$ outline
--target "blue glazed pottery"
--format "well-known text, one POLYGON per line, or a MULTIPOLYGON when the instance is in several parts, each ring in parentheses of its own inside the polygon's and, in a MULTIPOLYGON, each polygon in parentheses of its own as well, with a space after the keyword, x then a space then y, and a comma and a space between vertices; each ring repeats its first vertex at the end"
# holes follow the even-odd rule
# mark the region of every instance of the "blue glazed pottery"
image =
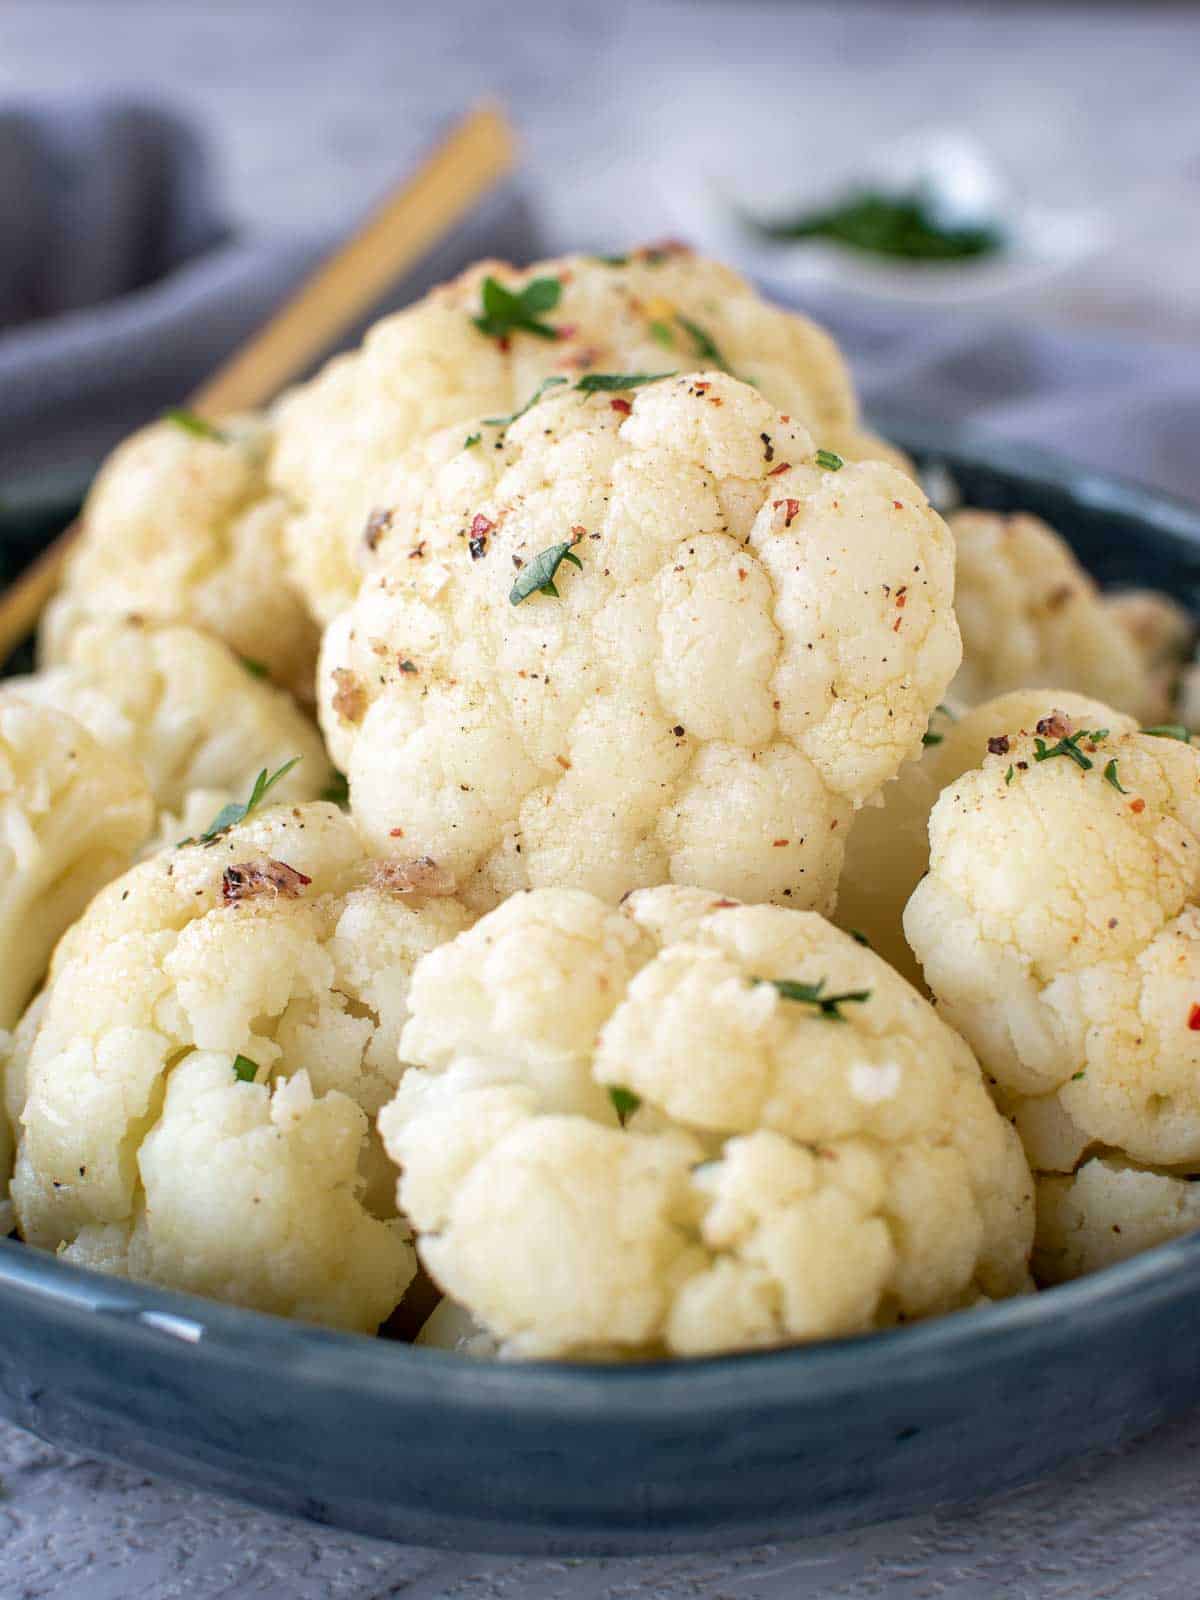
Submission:
MULTIPOLYGON (((789 1539, 901 1516, 1011 1487, 1144 1429, 1200 1401, 1200 1234, 1063 1288, 868 1337, 751 1355, 661 1365, 571 1366, 476 1363, 444 1352, 325 1331, 75 1269, 14 1241, 0 1241, 0 1414, 71 1450, 107 1456, 291 1514, 401 1541, 483 1550, 583 1554, 633 1553, 789 1539)), ((1061 530, 1104 583, 1161 586, 1200 610, 1200 512, 1127 484, 1010 446, 985 446, 896 426, 887 430, 922 460, 943 463, 970 504, 1037 512, 1061 530)), ((13 551, 37 524, 37 507, 0 508, 0 539, 13 551)))

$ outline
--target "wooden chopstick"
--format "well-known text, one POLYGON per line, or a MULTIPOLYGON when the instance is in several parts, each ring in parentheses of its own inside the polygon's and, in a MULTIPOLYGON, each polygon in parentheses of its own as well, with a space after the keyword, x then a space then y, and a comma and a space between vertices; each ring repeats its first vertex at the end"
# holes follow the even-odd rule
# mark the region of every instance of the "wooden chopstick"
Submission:
MULTIPOLYGON (((328 257, 281 309, 192 396, 190 408, 210 418, 263 405, 299 376, 376 302, 391 284, 430 250, 515 163, 515 136, 501 108, 484 103, 463 118, 427 159, 372 212, 360 229, 328 257)), ((58 586, 69 549, 81 526, 77 520, 51 543, 0 598, 0 661, 32 632, 41 611, 58 586)))

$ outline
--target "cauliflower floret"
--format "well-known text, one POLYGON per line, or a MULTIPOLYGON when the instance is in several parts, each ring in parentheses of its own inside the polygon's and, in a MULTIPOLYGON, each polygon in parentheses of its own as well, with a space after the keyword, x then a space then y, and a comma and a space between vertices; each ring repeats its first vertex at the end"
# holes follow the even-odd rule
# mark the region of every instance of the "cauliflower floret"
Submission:
POLYGON ((1029 734, 1010 729, 1007 747, 949 785, 930 814, 930 873, 918 884, 904 915, 904 928, 946 1021, 963 1033, 1019 1119, 1035 1167, 1071 1170, 1088 1147, 1104 1146, 1141 1163, 1168 1165, 1200 1161, 1200 754, 1184 742, 1127 731, 1112 712, 1089 731, 1062 716, 1029 734))
POLYGON ((1033 1262, 1039 1282, 1049 1284, 1065 1281, 1114 1264, 1147 1249, 1200 1228, 1200 1183, 1168 1173, 1142 1170, 1125 1161, 1111 1158, 1088 1159, 1072 1176, 1042 1176, 1037 1183, 1037 1229, 1033 1262))
POLYGON ((103 891, 58 946, 37 1028, 24 1060, 25 1096, 12 1194, 21 1233, 33 1245, 67 1250, 71 1258, 265 1309, 370 1331, 391 1312, 415 1269, 411 1248, 394 1222, 391 1172, 369 1123, 400 1077, 397 1044, 416 958, 464 927, 465 912, 451 899, 413 893, 398 864, 368 860, 351 821, 330 804, 263 810, 217 838, 147 860, 103 891))
POLYGON ((1143 721, 1166 722, 1174 717, 1190 674, 1188 670, 1197 636, 1196 622, 1186 608, 1169 596, 1158 591, 1130 589, 1104 595, 1102 602, 1107 612, 1133 641, 1142 660, 1148 691, 1140 713, 1143 721))
POLYGON ((1133 732, 1137 723, 1084 696, 1061 690, 1015 690, 962 713, 943 705, 934 713, 920 759, 906 763, 872 806, 864 807, 851 831, 838 890, 837 923, 864 936, 871 946, 912 982, 921 984, 920 969, 902 932, 903 910, 929 862, 928 821, 941 790, 984 759, 992 742, 999 751, 1013 730, 1034 730, 1039 722, 1058 713, 1085 727, 1109 726, 1112 732, 1133 732))
POLYGON ((800 315, 765 303, 734 271, 677 247, 642 251, 613 262, 577 255, 519 270, 488 260, 371 329, 360 350, 334 360, 314 381, 288 395, 278 409, 271 478, 296 507, 286 533, 292 572, 315 614, 327 621, 352 601, 358 585, 360 556, 372 545, 391 504, 389 482, 396 459, 424 436, 446 425, 514 413, 547 377, 681 370, 712 365, 751 380, 774 406, 814 432, 818 444, 854 460, 892 453, 857 425, 857 406, 845 362, 828 334, 800 315), (541 336, 525 328, 480 330, 483 284, 491 276, 518 293, 538 280, 547 286, 542 310, 531 318, 553 336, 541 336))
POLYGON ((63 589, 44 614, 39 640, 39 664, 52 667, 70 659, 72 634, 82 619, 137 617, 190 625, 223 639, 234 653, 264 666, 273 681, 311 702, 318 637, 316 627, 283 569, 282 535, 287 503, 268 489, 263 472, 268 435, 261 421, 247 418, 225 424, 215 437, 167 420, 147 427, 124 442, 103 467, 84 505, 82 533, 69 558, 63 589))
POLYGON ((333 775, 317 730, 286 692, 260 679, 215 638, 188 627, 115 620, 87 620, 70 632, 60 664, 9 683, 25 698, 70 712, 108 749, 120 752, 142 765, 158 806, 174 812, 186 808, 190 794, 199 789, 222 794, 210 818, 225 800, 247 793, 264 765, 272 772, 294 757, 301 759, 272 792, 278 802, 317 799, 329 786, 333 775))
POLYGON ((518 887, 569 884, 615 899, 631 887, 668 881, 706 883, 735 896, 830 908, 850 817, 915 751, 959 658, 950 534, 913 483, 884 463, 830 463, 802 427, 784 420, 756 390, 719 372, 650 384, 615 398, 606 393, 547 397, 488 448, 464 447, 461 429, 427 452, 428 473, 408 473, 395 486, 404 508, 377 543, 378 570, 326 633, 319 682, 322 720, 333 758, 349 778, 353 812, 380 853, 431 854, 456 875, 472 903, 487 908, 518 887), (530 590, 550 557, 559 557, 554 595, 530 590))
POLYGON ((1161 706, 1161 685, 1146 664, 1138 645, 1124 626, 1114 627, 1112 613, 1064 540, 1036 516, 966 510, 953 513, 948 519, 957 547, 956 609, 963 640, 963 662, 951 694, 970 705, 1017 687, 1067 687, 1101 700, 1144 721, 1154 721, 1161 706))
POLYGON ((12 1028, 46 969, 55 943, 99 888, 127 867, 153 824, 153 803, 140 769, 125 756, 103 748, 76 720, 51 707, 33 704, 6 688, 0 692, 0 886, 0 1028, 12 1028))
POLYGON ((418 1232, 421 1257, 440 1287, 512 1356, 695 1355, 851 1333, 1023 1290, 1032 1233, 1031 1180, 1014 1131, 992 1108, 969 1050, 885 963, 812 913, 739 905, 697 889, 663 888, 636 893, 617 910, 578 890, 539 890, 515 897, 417 965, 400 1053, 413 1062, 379 1124, 389 1152, 402 1168, 399 1201, 418 1232))

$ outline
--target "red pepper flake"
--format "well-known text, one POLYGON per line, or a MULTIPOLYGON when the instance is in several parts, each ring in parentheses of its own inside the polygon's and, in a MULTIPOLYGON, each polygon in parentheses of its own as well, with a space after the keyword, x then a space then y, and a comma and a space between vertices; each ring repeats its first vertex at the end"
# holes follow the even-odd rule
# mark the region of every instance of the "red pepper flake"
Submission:
POLYGON ((1146 803, 1144 799, 1139 797, 1130 803, 1129 809, 1136 814, 1140 814, 1144 811, 1146 803))
POLYGON ((710 380, 702 380, 696 382, 693 386, 693 392, 702 395, 706 393, 711 386, 710 380))
POLYGON ((790 469, 790 463, 786 461, 782 461, 773 468, 766 476, 772 477, 780 474, 790 469))
POLYGON ((738 580, 744 582, 747 578, 748 574, 746 568, 738 568, 738 580))
POLYGON ((892 630, 894 633, 898 633, 902 624, 903 619, 898 616, 893 625, 892 630))
POLYGON ((587 529, 581 525, 572 525, 571 530, 574 539, 578 541, 587 536, 587 529))
POLYGON ((896 608, 903 609, 907 601, 907 586, 902 586, 897 592, 895 602, 896 608))
POLYGON ((574 336, 578 331, 578 324, 561 325, 557 329, 557 336, 560 341, 566 340, 574 336))
POLYGON ((773 840, 773 848, 779 848, 788 846, 790 840, 786 838, 782 838, 773 840))
POLYGON ((494 531, 495 525, 491 520, 481 513, 477 513, 473 518, 470 529, 471 538, 482 538, 494 531))
POLYGON ((570 770, 572 765, 571 761, 567 758, 560 755, 556 755, 555 760, 564 770, 570 770))
POLYGON ((1049 716, 1038 721, 1035 726, 1035 732, 1040 735, 1057 739, 1064 739, 1071 735, 1074 730, 1071 721, 1060 713, 1054 712, 1049 716))
POLYGON ((720 899, 711 903, 709 910, 736 908, 742 903, 735 900, 729 899, 720 899))
POLYGON ((894 509, 900 510, 904 509, 903 503, 897 500, 893 500, 892 504, 893 504, 894 509))
POLYGON ((632 406, 630 402, 623 398, 618 397, 610 400, 609 404, 612 409, 620 414, 625 415, 631 414, 632 406))
POLYGON ((1192 1031, 1200 1031, 1200 1003, 1193 1003, 1190 1008, 1188 1016, 1188 1028, 1192 1031))
POLYGON ((395 838, 399 838, 404 836, 404 828, 399 827, 389 830, 389 836, 395 838))
POLYGON ((790 497, 785 500, 781 499, 772 502, 772 509, 777 510, 782 506, 786 508, 785 515, 785 527, 790 527, 793 520, 800 512, 800 500, 790 497))

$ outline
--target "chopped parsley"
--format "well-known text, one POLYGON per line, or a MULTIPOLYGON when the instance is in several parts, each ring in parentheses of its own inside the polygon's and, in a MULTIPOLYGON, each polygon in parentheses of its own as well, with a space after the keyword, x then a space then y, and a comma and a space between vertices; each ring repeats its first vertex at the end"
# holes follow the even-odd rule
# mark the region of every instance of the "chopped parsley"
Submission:
POLYGON ((251 1059, 239 1053, 235 1057, 233 1065, 233 1073, 238 1082, 254 1082, 258 1071, 258 1065, 251 1059))
POLYGON ((1005 775, 1005 780, 1006 786, 1012 783, 1014 776, 1014 766, 1010 764, 1005 775))
POLYGON ((642 1102, 640 1097, 632 1091, 622 1086, 611 1086, 609 1090, 609 1098, 623 1127, 627 1121, 639 1108, 642 1102))
POLYGON ((1003 229, 992 223, 948 223, 942 220, 929 196, 919 188, 909 193, 895 194, 868 188, 856 188, 829 207, 776 223, 750 219, 750 224, 757 232, 776 240, 826 239, 862 252, 919 261, 956 260, 1002 251, 1007 241, 1003 229))
POLYGON ((242 821, 258 807, 272 788, 297 765, 302 757, 294 757, 269 776, 266 768, 261 770, 245 803, 230 802, 222 808, 208 829, 196 838, 179 841, 181 846, 193 843, 211 844, 232 827, 242 821))
POLYGON ((1089 739, 1094 743, 1108 736, 1109 730, 1106 728, 1093 731, 1081 729, 1072 734, 1064 736, 1054 746, 1047 746, 1046 741, 1040 737, 1035 739, 1036 749, 1034 759, 1039 763, 1060 756, 1069 758, 1084 771, 1091 770, 1094 764, 1078 747, 1078 740, 1089 739))
POLYGON ((615 254, 617 255, 597 255, 592 258, 601 264, 612 267, 623 267, 629 264, 629 255, 615 254))
POLYGON ((825 470, 838 471, 845 465, 843 458, 835 452, 824 449, 818 449, 815 455, 816 464, 825 470))
POLYGON ((1077 1081, 1083 1079, 1085 1076, 1085 1069, 1082 1069, 1072 1074, 1070 1081, 1077 1081))
POLYGON ((513 413, 506 416, 483 419, 485 425, 506 429, 532 409, 549 389, 566 384, 568 380, 561 376, 549 376, 543 380, 525 403, 513 413))
POLYGON ((1128 792, 1120 783, 1117 772, 1117 758, 1112 758, 1105 766, 1103 775, 1106 781, 1119 792, 1123 794, 1128 792))
POLYGON ((230 442, 230 435, 220 428, 192 411, 182 408, 171 408, 164 413, 164 419, 192 435, 223 444, 230 442))
POLYGON ((582 563, 572 551, 573 541, 564 541, 543 551, 521 568, 510 592, 510 603, 515 606, 535 592, 559 599, 559 594, 554 582, 554 577, 563 561, 569 561, 582 571, 582 563))
POLYGON ((933 731, 933 717, 940 714, 952 722, 957 720, 954 713, 943 703, 939 703, 935 708, 934 712, 930 719, 929 727, 922 737, 922 744, 927 747, 939 745, 944 739, 944 735, 933 731))
POLYGON ((672 350, 675 346, 675 337, 669 325, 665 321, 655 320, 649 323, 649 331, 656 342, 665 348, 672 350))
POLYGON ((463 448, 468 449, 472 448, 481 442, 481 433, 475 432, 465 438, 463 448))
POLYGON ((410 658, 405 658, 399 661, 399 669, 401 673, 409 675, 417 674, 419 670, 414 662, 410 658))
POLYGON ((547 277, 534 279, 519 291, 511 291, 490 275, 484 278, 481 292, 482 304, 481 313, 472 318, 474 325, 486 335, 500 339, 508 338, 513 332, 524 331, 544 339, 554 340, 560 337, 557 330, 540 319, 541 315, 557 307, 561 294, 561 283, 557 278, 547 277))
POLYGON ((825 978, 814 984, 785 979, 765 979, 756 977, 751 980, 756 984, 770 983, 783 998, 815 1007, 820 1015, 834 1021, 846 1021, 839 1008, 845 1003, 864 1003, 870 998, 872 990, 849 991, 836 994, 824 994, 825 978))
POLYGON ((676 312, 675 321, 691 338, 697 357, 723 370, 729 370, 725 361, 717 345, 705 329, 682 313, 676 312))
POLYGON ((263 663, 253 658, 242 656, 239 660, 246 671, 253 677, 260 679, 269 679, 270 675, 268 667, 263 663))
POLYGON ((674 372, 661 372, 657 373, 631 373, 625 374, 589 373, 580 378, 574 386, 576 390, 586 393, 599 392, 614 392, 631 389, 656 382, 674 376, 674 372))
POLYGON ((1141 730, 1146 735, 1173 739, 1190 744, 1191 738, 1189 730, 1181 724, 1168 724, 1146 727, 1141 730))
POLYGON ((871 942, 867 935, 860 930, 856 929, 850 929, 849 933, 856 943, 869 949, 872 948, 871 942))
POLYGON ((347 778, 343 773, 335 769, 330 782, 323 791, 320 798, 324 801, 343 806, 347 804, 349 797, 349 787, 347 778))

